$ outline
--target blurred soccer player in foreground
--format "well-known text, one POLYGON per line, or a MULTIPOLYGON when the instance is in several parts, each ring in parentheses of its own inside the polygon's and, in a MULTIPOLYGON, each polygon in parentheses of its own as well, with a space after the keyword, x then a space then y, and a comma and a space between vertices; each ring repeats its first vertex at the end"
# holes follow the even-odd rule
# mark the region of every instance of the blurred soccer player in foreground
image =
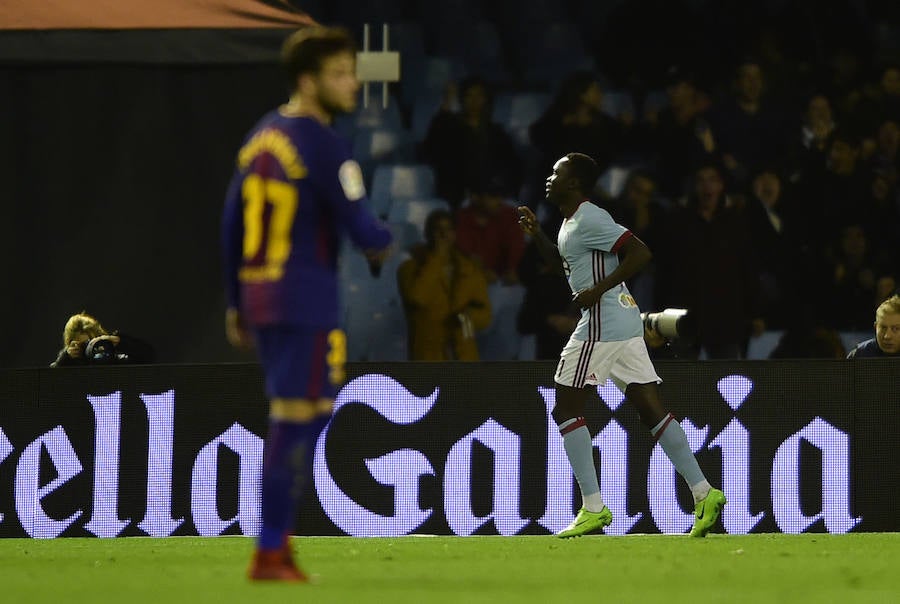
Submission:
POLYGON ((558 207, 564 218, 558 237, 558 247, 551 242, 540 228, 533 212, 526 207, 519 207, 521 227, 532 237, 544 258, 559 274, 567 276, 575 302, 582 310, 581 320, 561 353, 555 376, 556 400, 552 414, 563 438, 565 451, 581 490, 583 505, 573 522, 557 535, 564 538, 599 532, 612 522, 612 514, 601 498, 598 476, 593 460, 591 436, 586 426, 584 415, 588 386, 596 386, 611 378, 639 413, 640 418, 689 485, 695 501, 695 522, 690 535, 703 538, 716 522, 726 501, 723 491, 712 488, 697 464, 681 426, 661 403, 658 387, 659 379, 648 356, 639 309, 624 283, 650 262, 651 254, 647 246, 625 228, 614 222, 608 212, 589 202, 587 198, 599 176, 599 167, 588 155, 571 153, 556 162, 546 185, 546 195, 549 202, 558 207))
POLYGON ((227 296, 226 333, 231 344, 243 348, 254 344, 263 368, 270 402, 270 426, 265 444, 262 483, 262 528, 249 573, 250 579, 304 582, 308 578, 294 564, 289 541, 303 484, 311 480, 313 443, 329 419, 336 390, 345 377, 346 337, 339 324, 337 259, 340 241, 345 233, 368 257, 371 264, 380 264, 392 239, 389 230, 368 211, 360 166, 350 157, 349 146, 330 126, 334 115, 355 109, 358 87, 354 40, 343 30, 312 26, 294 33, 285 43, 282 53, 291 91, 290 102, 265 115, 250 132, 237 156, 237 169, 227 193, 222 229, 227 296))

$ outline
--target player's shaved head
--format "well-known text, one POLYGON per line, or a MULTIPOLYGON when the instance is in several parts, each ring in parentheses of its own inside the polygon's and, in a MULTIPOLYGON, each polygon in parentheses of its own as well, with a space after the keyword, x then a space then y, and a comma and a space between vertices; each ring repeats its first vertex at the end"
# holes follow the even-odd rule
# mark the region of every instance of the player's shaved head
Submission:
POLYGON ((570 177, 577 181, 580 192, 585 195, 589 195, 592 191, 600 175, 599 165, 588 155, 580 153, 570 153, 565 156, 568 161, 568 169, 570 177))
POLYGON ((282 62, 287 74, 290 91, 296 89, 298 77, 305 74, 316 74, 320 72, 324 61, 330 57, 340 54, 347 53, 356 54, 356 43, 348 31, 342 28, 311 26, 299 30, 287 38, 283 45, 281 54, 282 62))

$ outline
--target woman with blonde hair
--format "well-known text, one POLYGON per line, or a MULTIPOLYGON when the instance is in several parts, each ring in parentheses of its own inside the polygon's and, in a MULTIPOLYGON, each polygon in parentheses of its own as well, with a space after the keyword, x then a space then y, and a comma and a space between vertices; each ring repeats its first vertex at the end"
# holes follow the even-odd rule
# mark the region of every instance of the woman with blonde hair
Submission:
POLYGON ((65 324, 63 335, 63 347, 51 367, 97 363, 127 363, 136 364, 153 362, 155 354, 152 347, 144 341, 117 332, 109 333, 96 318, 83 311, 70 317, 65 324))

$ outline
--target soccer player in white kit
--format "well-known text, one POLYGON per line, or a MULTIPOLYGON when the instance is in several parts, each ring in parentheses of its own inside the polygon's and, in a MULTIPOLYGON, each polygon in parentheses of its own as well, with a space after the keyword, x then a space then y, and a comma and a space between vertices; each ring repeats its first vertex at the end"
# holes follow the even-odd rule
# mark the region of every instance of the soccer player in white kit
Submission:
POLYGON ((639 309, 624 282, 639 272, 651 259, 648 247, 624 227, 614 222, 609 213, 588 201, 587 197, 599 176, 599 167, 588 155, 571 153, 556 162, 546 185, 546 199, 559 208, 564 217, 556 247, 540 228, 533 212, 528 207, 519 207, 519 222, 524 231, 533 237, 542 255, 558 273, 567 277, 576 303, 582 310, 582 316, 561 354, 555 375, 556 401, 552 414, 562 436, 566 453, 581 491, 583 504, 574 521, 557 535, 564 538, 599 532, 612 522, 612 514, 602 501, 597 472, 593 459, 591 436, 583 418, 589 387, 595 387, 610 378, 637 410, 641 419, 689 486, 695 501, 695 520, 690 535, 703 538, 716 522, 726 501, 723 491, 711 487, 698 465, 680 425, 662 405, 658 387, 660 382, 647 352, 639 309))

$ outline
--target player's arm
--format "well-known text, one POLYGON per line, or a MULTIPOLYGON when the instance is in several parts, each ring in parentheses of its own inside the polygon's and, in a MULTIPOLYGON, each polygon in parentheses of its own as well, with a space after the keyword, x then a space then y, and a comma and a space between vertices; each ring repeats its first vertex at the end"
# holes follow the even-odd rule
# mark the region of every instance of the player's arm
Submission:
POLYGON ((249 335, 244 328, 239 309, 240 303, 238 273, 242 257, 244 232, 241 188, 243 180, 241 173, 236 172, 227 190, 221 228, 221 244, 223 260, 223 275, 226 293, 226 337, 231 344, 237 347, 248 347, 250 340, 249 335))
POLYGON ((523 231, 532 237, 539 252, 548 264, 552 271, 561 276, 566 277, 563 260, 556 245, 552 243, 540 227, 532 210, 524 206, 520 206, 517 208, 519 216, 519 224, 523 231))
POLYGON ((385 252, 392 241, 392 235, 388 227, 375 217, 368 208, 362 173, 358 163, 337 149, 322 149, 322 172, 311 177, 321 179, 319 184, 326 195, 336 219, 344 226, 351 240, 356 246, 364 251, 371 262, 380 262, 385 257, 385 252))
POLYGON ((590 288, 578 292, 574 297, 574 301, 580 308, 588 308, 596 304, 605 292, 638 274, 652 259, 652 254, 648 247, 637 237, 627 231, 622 237, 626 237, 617 248, 620 258, 620 263, 610 274, 590 288))

